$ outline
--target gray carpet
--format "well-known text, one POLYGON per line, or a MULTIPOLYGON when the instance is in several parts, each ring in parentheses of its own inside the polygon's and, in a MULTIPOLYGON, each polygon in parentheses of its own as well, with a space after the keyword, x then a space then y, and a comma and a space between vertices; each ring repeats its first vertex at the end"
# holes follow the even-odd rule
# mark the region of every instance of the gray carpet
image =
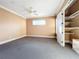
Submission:
POLYGON ((52 39, 38 38, 23 38, 18 40, 5 44, 0 46, 0 59, 79 59, 79 55, 72 50, 70 46, 66 46, 65 48, 61 47, 56 41, 57 40, 52 39))

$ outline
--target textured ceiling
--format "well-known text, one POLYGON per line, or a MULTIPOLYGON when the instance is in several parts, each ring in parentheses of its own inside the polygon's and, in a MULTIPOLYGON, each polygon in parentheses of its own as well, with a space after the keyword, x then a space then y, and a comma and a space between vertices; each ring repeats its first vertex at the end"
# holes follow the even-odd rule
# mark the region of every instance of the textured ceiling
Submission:
POLYGON ((0 5, 1 5, 13 11, 14 11, 25 18, 29 18, 34 16, 38 17, 42 17, 45 16, 43 17, 48 16, 54 16, 58 13, 62 6, 65 0, 0 0, 0 5))

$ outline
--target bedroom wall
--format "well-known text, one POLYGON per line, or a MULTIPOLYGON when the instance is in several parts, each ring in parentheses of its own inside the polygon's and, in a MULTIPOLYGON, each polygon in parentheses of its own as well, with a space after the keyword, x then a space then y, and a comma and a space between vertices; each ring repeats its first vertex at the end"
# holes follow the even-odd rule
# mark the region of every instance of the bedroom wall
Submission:
POLYGON ((31 19, 27 20, 27 35, 30 36, 35 36, 48 37, 55 37, 55 17, 47 17, 42 19, 46 20, 46 25, 40 26, 36 26, 32 25, 32 21, 35 19, 31 19))
POLYGON ((34 19, 24 19, 18 16, 16 16, 16 15, 9 12, 1 8, 0 9, 0 42, 3 42, 8 40, 12 41, 10 40, 14 39, 24 36, 31 36, 35 37, 33 36, 37 37, 35 36, 40 37, 44 37, 53 38, 51 37, 55 38, 55 17, 48 17, 42 18, 46 20, 46 25, 42 26, 33 26, 32 24, 32 20, 34 19))
POLYGON ((5 9, 0 8, 0 42, 3 41, 5 41, 9 39, 12 39, 24 36, 26 35, 26 20, 20 17, 8 12, 8 11, 3 10, 5 9))

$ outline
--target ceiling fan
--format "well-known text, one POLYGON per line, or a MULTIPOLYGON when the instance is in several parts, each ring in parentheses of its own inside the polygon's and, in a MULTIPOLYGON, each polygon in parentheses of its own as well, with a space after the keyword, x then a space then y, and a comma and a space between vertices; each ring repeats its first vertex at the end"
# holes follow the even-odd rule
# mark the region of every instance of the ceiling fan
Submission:
POLYGON ((27 13, 28 12, 29 14, 38 15, 37 12, 37 10, 34 10, 33 7, 30 7, 25 9, 27 13))

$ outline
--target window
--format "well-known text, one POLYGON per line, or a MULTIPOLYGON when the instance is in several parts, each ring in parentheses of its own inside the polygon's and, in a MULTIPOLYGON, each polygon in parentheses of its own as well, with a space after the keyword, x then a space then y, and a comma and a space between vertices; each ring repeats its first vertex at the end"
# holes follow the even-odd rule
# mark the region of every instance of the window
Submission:
POLYGON ((32 21, 32 25, 37 25, 41 26, 46 24, 46 21, 43 19, 36 19, 32 21))

